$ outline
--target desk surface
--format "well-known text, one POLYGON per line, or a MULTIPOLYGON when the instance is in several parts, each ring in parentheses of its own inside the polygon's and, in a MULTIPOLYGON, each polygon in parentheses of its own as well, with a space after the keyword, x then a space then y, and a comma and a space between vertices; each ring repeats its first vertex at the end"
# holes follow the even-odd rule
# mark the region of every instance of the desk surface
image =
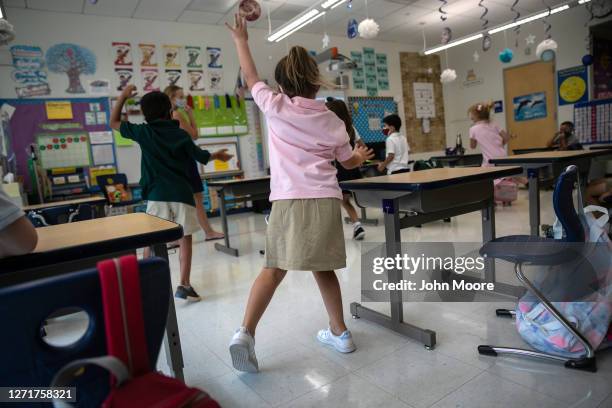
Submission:
POLYGON ((549 163, 565 161, 580 158, 594 157, 607 154, 606 150, 573 150, 571 151, 549 151, 526 153, 527 154, 512 155, 504 158, 490 159, 490 163, 497 164, 509 164, 536 163, 549 163))
POLYGON ((522 173, 522 168, 517 166, 510 166, 506 167, 470 167, 438 168, 406 173, 360 179, 343 182, 339 183, 342 189, 353 190, 399 190, 412 191, 424 189, 430 189, 442 187, 458 183, 500 178, 515 175, 522 173))
POLYGON ((270 182, 270 176, 265 176, 263 177, 252 178, 244 179, 225 180, 213 181, 209 181, 208 184, 209 187, 223 187, 227 185, 233 185, 246 184, 260 182, 270 182))
POLYGON ((68 200, 32 205, 22 207, 24 211, 29 211, 42 209, 56 207, 66 205, 75 205, 87 203, 88 204, 94 204, 104 202, 107 200, 102 196, 94 196, 90 197, 82 198, 78 199, 68 200))
POLYGON ((610 145, 603 145, 593 146, 589 146, 589 150, 608 150, 612 149, 612 144, 610 145))
POLYGON ((453 155, 433 156, 429 158, 432 160, 450 161, 457 160, 466 159, 483 158, 482 154, 466 154, 462 155, 453 155))
POLYGON ((180 225, 152 216, 142 213, 129 214, 38 228, 38 244, 33 253, 15 257, 0 259, 0 272, 8 272, 73 260, 82 259, 125 251, 162 243, 170 242, 182 237, 183 233, 180 225))

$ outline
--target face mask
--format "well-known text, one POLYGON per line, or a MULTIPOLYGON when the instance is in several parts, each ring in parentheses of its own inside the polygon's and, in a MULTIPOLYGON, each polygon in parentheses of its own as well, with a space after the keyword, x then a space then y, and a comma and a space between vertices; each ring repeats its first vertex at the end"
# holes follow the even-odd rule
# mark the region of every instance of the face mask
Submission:
POLYGON ((176 107, 180 109, 185 107, 186 105, 186 100, 184 99, 176 99, 174 103, 176 107))
POLYGON ((388 128, 383 128, 382 131, 383 135, 388 136, 390 133, 390 129, 388 128))

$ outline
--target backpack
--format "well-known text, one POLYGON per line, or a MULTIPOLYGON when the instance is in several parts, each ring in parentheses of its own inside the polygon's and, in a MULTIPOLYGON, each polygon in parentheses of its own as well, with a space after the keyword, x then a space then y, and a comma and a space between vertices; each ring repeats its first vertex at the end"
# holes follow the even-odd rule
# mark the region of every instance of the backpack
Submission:
POLYGON ((413 171, 415 171, 426 170, 436 168, 441 168, 444 166, 443 165, 435 160, 430 159, 426 160, 416 160, 413 166, 413 171))
MULTIPOLYGON (((111 390, 101 406, 105 408, 142 408, 154 406, 160 408, 220 408, 219 404, 210 398, 208 394, 198 389, 186 386, 183 382, 151 370, 145 338, 144 324, 138 263, 134 254, 117 259, 108 260, 97 263, 101 283, 104 311, 107 348, 109 355, 100 357, 76 360, 66 365, 54 376, 51 386, 56 387, 66 386, 82 373, 85 366, 94 365, 103 368, 111 373, 111 390)), ((69 404, 55 400, 54 407, 59 408, 72 407, 69 404)))

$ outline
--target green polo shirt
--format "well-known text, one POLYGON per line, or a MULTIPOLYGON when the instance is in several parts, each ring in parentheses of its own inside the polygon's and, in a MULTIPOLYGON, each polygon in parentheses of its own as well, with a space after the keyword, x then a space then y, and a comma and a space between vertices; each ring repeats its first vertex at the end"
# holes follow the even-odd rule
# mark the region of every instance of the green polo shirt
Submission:
POLYGON ((195 160, 206 165, 210 158, 210 152, 201 149, 194 144, 189 134, 179 127, 179 122, 174 120, 156 120, 146 124, 134 124, 127 122, 121 122, 120 132, 123 137, 136 141, 140 146, 142 151, 140 184, 143 189, 143 198, 147 200, 169 202, 181 202, 195 207, 195 203, 186 164, 190 160, 195 160))

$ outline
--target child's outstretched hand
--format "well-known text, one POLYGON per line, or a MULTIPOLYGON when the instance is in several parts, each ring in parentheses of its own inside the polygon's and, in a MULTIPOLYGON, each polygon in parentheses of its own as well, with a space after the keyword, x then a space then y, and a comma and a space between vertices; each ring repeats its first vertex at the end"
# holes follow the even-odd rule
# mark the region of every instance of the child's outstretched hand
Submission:
POLYGON ((245 18, 240 16, 239 14, 235 14, 234 24, 233 27, 229 24, 225 22, 226 27, 231 31, 233 39, 237 42, 240 41, 248 41, 247 23, 245 18))
POLYGON ((362 158, 361 162, 363 163, 364 161, 372 159, 375 155, 373 149, 366 147, 368 146, 356 145, 354 149, 354 152, 358 153, 361 157, 362 158))
POLYGON ((123 99, 128 99, 133 97, 137 94, 136 90, 136 86, 132 84, 128 85, 122 90, 122 91, 120 95, 123 99))
POLYGON ((232 154, 227 153, 228 149, 222 149, 215 152, 211 155, 211 158, 215 160, 220 160, 224 162, 226 162, 230 160, 230 159, 234 157, 232 154))

